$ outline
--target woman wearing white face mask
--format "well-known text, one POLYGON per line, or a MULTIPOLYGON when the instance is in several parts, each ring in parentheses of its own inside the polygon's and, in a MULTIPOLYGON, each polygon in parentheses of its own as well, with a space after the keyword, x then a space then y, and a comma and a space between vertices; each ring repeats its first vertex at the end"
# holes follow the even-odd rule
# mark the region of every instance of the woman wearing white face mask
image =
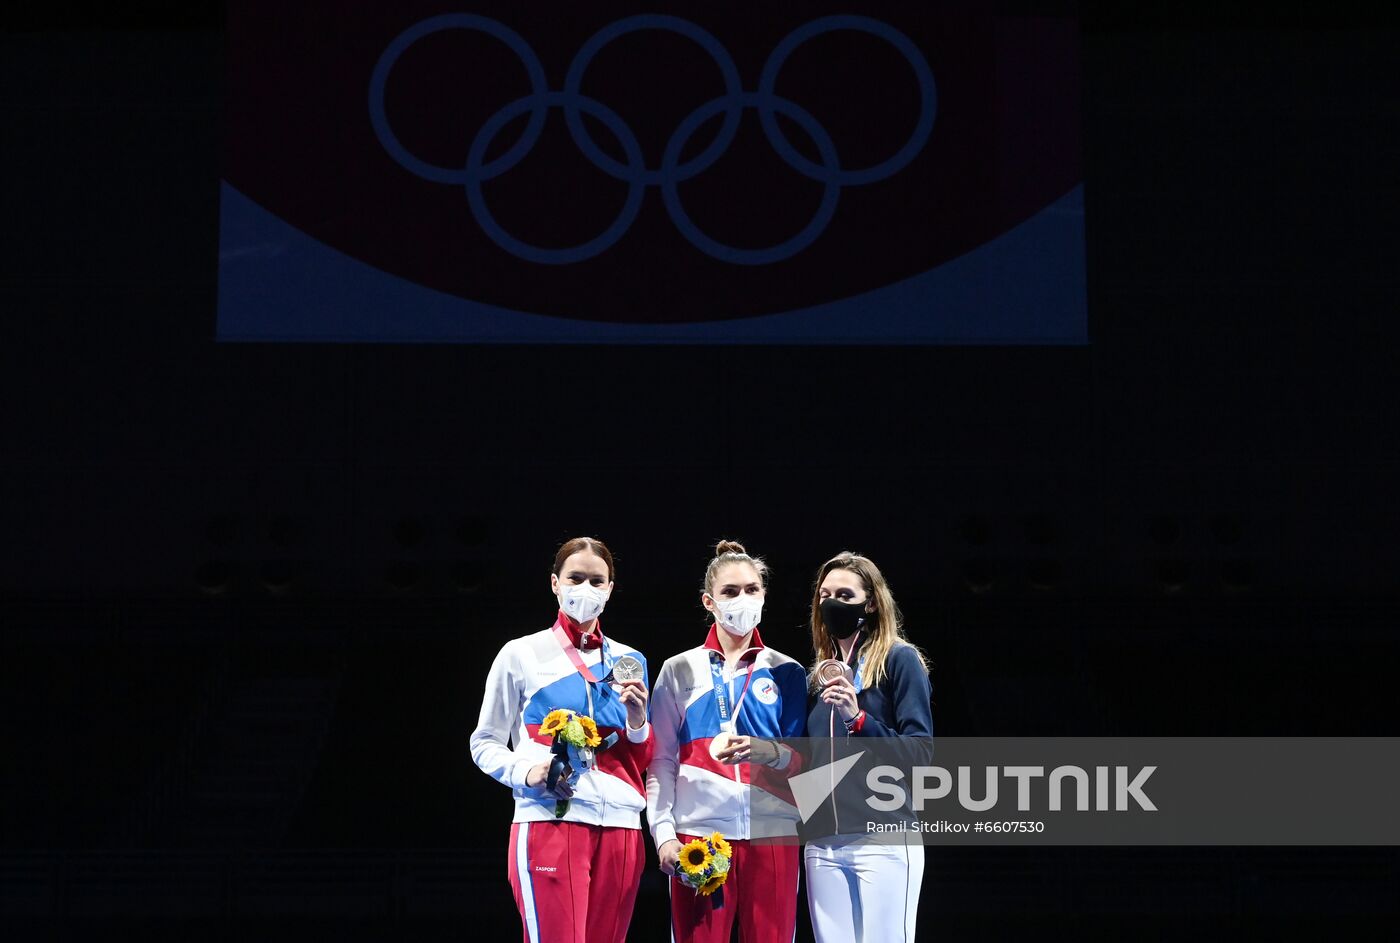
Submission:
POLYGON ((793 754, 766 738, 802 736, 806 711, 806 674, 801 664, 765 646, 758 631, 766 590, 766 565, 734 541, 720 541, 706 571, 700 602, 715 618, 704 644, 666 660, 658 676, 652 700, 656 746, 648 780, 648 817, 663 872, 676 875, 682 851, 694 839, 721 836, 731 849, 730 868, 719 898, 699 895, 674 876, 671 885, 672 938, 687 943, 728 943, 736 919, 743 943, 793 940, 799 863, 796 833, 797 813, 784 782, 793 754))
POLYGON ((478 724, 470 740, 472 758, 484 772, 513 789, 515 807, 508 854, 510 885, 523 922, 525 943, 625 943, 645 854, 639 814, 645 804, 645 771, 651 755, 646 661, 639 652, 603 634, 599 617, 613 589, 614 566, 611 553, 601 541, 577 537, 562 544, 556 555, 550 583, 560 609, 552 627, 509 641, 498 654, 488 676, 478 724), (570 749, 566 759, 553 752, 557 711, 571 712, 581 729, 595 741, 589 750, 570 749))

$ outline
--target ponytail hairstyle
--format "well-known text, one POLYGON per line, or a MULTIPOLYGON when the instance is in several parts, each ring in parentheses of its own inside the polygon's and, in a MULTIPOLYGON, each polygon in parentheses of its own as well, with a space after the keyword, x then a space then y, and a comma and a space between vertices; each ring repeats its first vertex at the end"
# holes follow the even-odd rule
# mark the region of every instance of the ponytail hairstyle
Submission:
MULTIPOLYGON (((874 612, 869 613, 861 631, 867 636, 862 682, 865 687, 877 686, 886 676, 886 662, 889 652, 898 644, 906 644, 913 648, 924 670, 928 671, 927 658, 921 650, 908 641, 903 632, 902 616, 889 587, 878 567, 869 558, 844 550, 820 566, 814 581, 810 620, 813 649, 818 663, 827 659, 841 659, 839 646, 822 621, 820 588, 827 575, 833 570, 844 569, 854 573, 861 581, 867 597, 866 605, 874 605, 874 612)), ((812 687, 817 688, 814 664, 811 679, 812 687)))
POLYGON ((707 566, 701 591, 714 597, 712 591, 717 573, 723 566, 733 563, 746 563, 752 565, 759 575, 761 581, 766 589, 768 576, 768 566, 762 558, 749 555, 741 543, 730 540, 721 540, 715 545, 714 556, 707 566))

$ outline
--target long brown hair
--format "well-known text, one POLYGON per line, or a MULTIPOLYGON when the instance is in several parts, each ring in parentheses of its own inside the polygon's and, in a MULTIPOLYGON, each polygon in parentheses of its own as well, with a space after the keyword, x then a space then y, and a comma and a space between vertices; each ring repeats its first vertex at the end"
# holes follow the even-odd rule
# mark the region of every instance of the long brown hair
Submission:
MULTIPOLYGON (((827 575, 835 569, 845 569, 859 577, 867 596, 867 605, 874 605, 874 613, 869 613, 862 631, 867 634, 865 665, 862 671, 863 687, 874 687, 886 677, 886 661, 889 653, 898 643, 909 644, 927 673, 928 663, 923 652, 907 640, 903 632, 902 616, 888 584, 877 566, 869 558, 844 550, 819 567, 814 583, 810 619, 813 649, 818 663, 829 658, 840 659, 840 651, 836 641, 830 634, 822 621, 820 588, 827 575)), ((815 687, 815 674, 813 670, 812 681, 815 687)))

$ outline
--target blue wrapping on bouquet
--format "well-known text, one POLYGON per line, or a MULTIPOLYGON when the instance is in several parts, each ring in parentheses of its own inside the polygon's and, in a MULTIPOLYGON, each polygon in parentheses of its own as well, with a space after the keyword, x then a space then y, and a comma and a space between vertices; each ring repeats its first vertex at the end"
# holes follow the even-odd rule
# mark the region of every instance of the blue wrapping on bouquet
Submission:
MULTIPOLYGON (((614 745, 618 740, 618 734, 614 732, 607 735, 598 747, 578 746, 564 740, 564 731, 554 734, 549 768, 546 780, 547 789, 552 792, 561 778, 571 786, 576 785, 581 774, 593 768, 598 753, 614 745)), ((558 799, 555 808, 555 818, 562 818, 569 808, 569 799, 558 799)))

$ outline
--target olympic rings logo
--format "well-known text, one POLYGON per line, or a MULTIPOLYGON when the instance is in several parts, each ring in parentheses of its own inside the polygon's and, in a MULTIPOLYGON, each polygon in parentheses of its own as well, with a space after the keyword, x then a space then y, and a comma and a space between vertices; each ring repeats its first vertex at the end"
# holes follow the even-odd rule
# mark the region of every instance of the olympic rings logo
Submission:
POLYGON ((569 66, 563 90, 549 90, 542 62, 522 36, 495 20, 473 14, 446 14, 423 20, 398 35, 383 52, 372 73, 369 95, 370 119, 380 144, 399 165, 422 179, 465 188, 471 212, 488 237, 507 252, 530 262, 559 265, 581 262, 604 252, 625 235, 639 213, 647 186, 659 186, 668 215, 681 234, 697 248, 720 261, 744 265, 763 265, 789 258, 812 244, 831 222, 842 187, 863 185, 886 179, 907 166, 925 146, 933 127, 937 107, 935 82, 928 62, 911 39, 882 21, 855 15, 826 16, 801 25, 777 44, 764 65, 756 92, 744 90, 735 61, 713 35, 690 21, 669 15, 647 14, 623 18, 603 28, 585 42, 569 66), (524 65, 532 92, 508 104, 488 118, 472 138, 464 168, 430 164, 408 151, 393 133, 385 108, 385 88, 392 69, 404 52, 422 38, 441 31, 459 29, 485 33, 506 45, 524 65), (829 133, 805 108, 775 92, 783 64, 797 48, 818 35, 841 30, 860 31, 884 40, 905 58, 917 77, 921 101, 917 124, 905 143, 886 160, 865 168, 844 168, 829 133), (600 171, 628 185, 626 200, 617 217, 599 235, 571 248, 546 248, 524 243, 505 230, 492 213, 483 195, 483 184, 511 170, 527 156, 540 136, 549 108, 561 108, 573 142, 600 171), (724 154, 735 137, 744 109, 757 111, 766 140, 789 167, 824 186, 816 213, 796 235, 776 245, 757 249, 729 246, 703 233, 686 212, 678 186, 704 172, 724 154), (588 65, 608 43, 632 32, 664 30, 692 40, 715 61, 725 92, 694 110, 672 132, 658 166, 648 167, 635 134, 614 110, 580 91, 588 65), (520 138, 502 154, 487 162, 487 150, 506 124, 525 113, 530 117, 520 138), (681 160, 692 135, 707 121, 722 113, 723 121, 715 140, 693 158, 681 160), (820 162, 813 162, 793 147, 776 119, 781 114, 799 126, 815 145, 820 162), (621 146, 626 162, 619 162, 600 148, 584 124, 585 114, 602 123, 621 146))

